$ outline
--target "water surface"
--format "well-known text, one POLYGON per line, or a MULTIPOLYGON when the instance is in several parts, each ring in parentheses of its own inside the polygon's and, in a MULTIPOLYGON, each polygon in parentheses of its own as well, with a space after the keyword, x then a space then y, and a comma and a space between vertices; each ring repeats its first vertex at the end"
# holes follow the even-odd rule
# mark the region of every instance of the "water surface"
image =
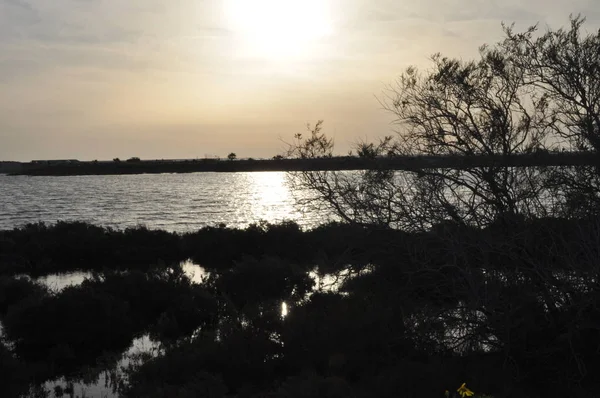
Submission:
POLYGON ((255 172, 249 173, 144 174, 138 175, 42 177, 0 175, 0 229, 9 229, 33 222, 84 221, 99 225, 123 228, 144 225, 150 228, 181 232, 193 231, 205 226, 223 223, 232 227, 243 227, 261 220, 276 222, 284 220, 293 220, 306 227, 313 226, 324 221, 323 216, 303 212, 295 206, 295 201, 285 181, 285 172, 255 172))

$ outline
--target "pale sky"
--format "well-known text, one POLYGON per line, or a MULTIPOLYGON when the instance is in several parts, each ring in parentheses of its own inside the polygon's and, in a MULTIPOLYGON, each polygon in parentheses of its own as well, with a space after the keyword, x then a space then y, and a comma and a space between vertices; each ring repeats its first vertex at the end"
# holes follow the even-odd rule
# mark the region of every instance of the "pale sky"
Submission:
POLYGON ((569 13, 587 16, 586 28, 591 31, 600 26, 600 0, 183 0, 0 0, 0 160, 64 159, 161 158, 190 158, 237 153, 238 157, 270 157, 283 151, 284 141, 305 130, 305 125, 324 118, 325 131, 336 138, 337 152, 345 154, 354 142, 392 133, 391 116, 382 111, 375 97, 409 65, 425 67, 434 52, 465 59, 476 57, 479 44, 496 42, 502 37, 501 22, 515 23, 519 31, 539 21, 542 30, 567 25, 569 13))

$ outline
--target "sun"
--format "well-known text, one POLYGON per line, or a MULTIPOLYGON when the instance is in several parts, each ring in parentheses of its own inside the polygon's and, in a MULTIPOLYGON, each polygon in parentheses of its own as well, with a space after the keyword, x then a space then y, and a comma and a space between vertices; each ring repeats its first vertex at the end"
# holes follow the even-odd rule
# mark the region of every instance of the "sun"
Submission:
POLYGON ((271 58, 287 58, 307 55, 318 40, 332 33, 331 19, 325 0, 225 0, 225 12, 230 29, 242 36, 246 49, 253 55, 271 58))

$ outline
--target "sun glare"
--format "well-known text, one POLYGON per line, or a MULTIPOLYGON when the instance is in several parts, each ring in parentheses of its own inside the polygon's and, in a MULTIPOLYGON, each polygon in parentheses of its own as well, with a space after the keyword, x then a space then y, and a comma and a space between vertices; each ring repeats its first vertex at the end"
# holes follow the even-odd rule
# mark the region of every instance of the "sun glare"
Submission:
POLYGON ((329 14, 325 0, 225 0, 225 10, 231 29, 242 35, 247 49, 251 54, 271 58, 287 58, 307 55, 316 41, 330 34, 332 30, 329 14))

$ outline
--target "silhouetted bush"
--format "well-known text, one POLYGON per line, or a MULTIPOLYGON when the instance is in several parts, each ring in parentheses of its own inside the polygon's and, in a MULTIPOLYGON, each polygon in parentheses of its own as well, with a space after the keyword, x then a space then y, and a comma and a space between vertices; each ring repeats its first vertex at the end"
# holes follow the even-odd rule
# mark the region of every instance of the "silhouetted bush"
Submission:
POLYGON ((235 262, 239 261, 248 256, 259 258, 266 256, 275 256, 301 264, 307 264, 311 258, 310 252, 307 252, 307 236, 295 222, 284 222, 279 224, 260 223, 251 225, 244 229, 228 228, 224 226, 216 227, 206 227, 194 233, 186 234, 182 237, 183 250, 186 256, 207 269, 227 269, 233 267, 235 262))
MULTIPOLYGON (((192 398, 202 397, 205 398, 222 398, 226 396, 227 390, 220 377, 203 371, 195 373, 192 377, 179 381, 167 382, 162 379, 149 380, 139 383, 136 379, 146 374, 136 374, 131 386, 126 391, 122 396, 127 397, 167 398, 171 397, 192 398)), ((149 372, 144 367, 144 372, 149 372)), ((180 357, 176 362, 179 364, 180 357)))
POLYGON ((0 342, 0 375, 2 375, 2 384, 0 387, 2 396, 8 398, 16 398, 28 391, 31 380, 26 364, 16 358, 5 345, 0 342))
POLYGON ((40 298, 48 295, 48 290, 43 286, 23 277, 21 278, 16 278, 0 276, 0 319, 8 311, 10 307, 17 304, 26 299, 34 297, 38 297, 40 298))
POLYGON ((152 359, 141 366, 129 377, 130 383, 125 392, 125 397, 137 397, 152 391, 176 391, 180 388, 191 388, 197 391, 205 390, 208 396, 219 396, 225 391, 234 394, 243 391, 247 393, 260 391, 279 378, 281 370, 277 356, 281 349, 279 344, 274 341, 266 334, 254 329, 233 327, 222 331, 222 336, 217 340, 214 335, 202 335, 191 341, 175 347, 163 356, 152 359))
POLYGON ((35 362, 47 362, 59 372, 73 372, 81 365, 90 364, 104 351, 121 351, 128 346, 136 332, 127 303, 105 293, 91 291, 77 287, 67 287, 64 291, 55 296, 27 300, 16 306, 12 306, 4 320, 5 331, 8 337, 14 342, 16 351, 21 358, 35 362))
POLYGON ((32 275, 46 275, 51 273, 81 270, 124 269, 146 269, 184 260, 179 249, 179 237, 175 234, 162 231, 150 230, 144 227, 130 228, 119 231, 82 222, 58 222, 50 226, 42 223, 32 224, 10 231, 0 231, 0 254, 0 272, 5 274, 26 273, 32 275))
POLYGON ((205 227, 196 232, 181 235, 139 227, 117 230, 81 222, 60 222, 51 225, 41 223, 28 225, 9 231, 0 231, 0 273, 9 274, 26 273, 30 275, 43 275, 80 270, 121 270, 163 268, 190 258, 207 269, 228 269, 246 257, 262 258, 267 256, 280 258, 306 268, 320 267, 322 272, 337 272, 350 264, 359 269, 370 263, 398 257, 400 248, 406 248, 411 236, 400 231, 371 229, 365 227, 334 223, 321 226, 305 232, 294 222, 286 222, 279 224, 259 223, 243 229, 221 227, 205 227))
POLYGON ((324 377, 313 374, 305 374, 288 378, 281 386, 273 391, 262 393, 256 396, 262 398, 353 398, 361 396, 345 379, 333 376, 324 377))
POLYGON ((222 294, 226 295, 237 308, 242 308, 247 305, 256 305, 261 303, 276 302, 280 303, 286 300, 297 301, 303 299, 313 288, 314 282, 305 271, 298 267, 273 257, 269 257, 259 260, 249 257, 238 263, 235 267, 220 274, 215 283, 217 290, 222 294))
POLYGON ((171 269, 144 272, 138 271, 132 271, 124 274, 116 273, 109 273, 102 277, 98 276, 94 279, 84 281, 80 288, 103 292, 108 294, 129 306, 131 320, 134 324, 136 330, 149 330, 153 336, 160 340, 173 340, 190 334, 199 328, 213 328, 217 321, 217 302, 204 287, 192 283, 188 277, 183 274, 181 268, 176 267, 171 269))

